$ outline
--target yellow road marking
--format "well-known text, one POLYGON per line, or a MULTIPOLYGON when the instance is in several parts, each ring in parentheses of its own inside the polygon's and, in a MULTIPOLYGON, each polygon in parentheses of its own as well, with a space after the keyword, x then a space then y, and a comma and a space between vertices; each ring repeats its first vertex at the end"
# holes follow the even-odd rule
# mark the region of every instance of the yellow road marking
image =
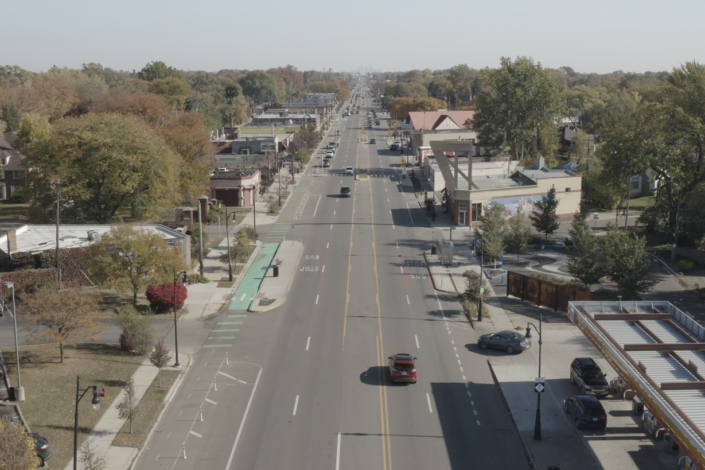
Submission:
MULTIPOLYGON (((346 301, 344 311, 344 321, 343 336, 342 347, 344 351, 346 332, 348 313, 348 307, 350 300, 349 292, 351 272, 352 268, 351 264, 352 258, 353 241, 354 227, 355 207, 356 197, 356 191, 353 191, 353 208, 351 220, 351 226, 350 243, 348 259, 348 273, 346 289, 346 301)), ((357 151, 356 154, 356 163, 358 159, 357 151)))
POLYGON ((183 410, 179 412, 178 417, 182 416, 181 415, 183 410))
POLYGON ((155 460, 155 461, 159 461, 158 460, 160 456, 160 454, 158 454, 155 460))
MULTIPOLYGON (((383 393, 382 389, 384 384, 384 370, 383 363, 384 365, 383 357, 380 351, 380 339, 379 336, 376 337, 377 355, 378 364, 382 365, 379 369, 378 375, 379 377, 380 409, 380 410, 384 410, 384 404, 383 393)), ((381 436, 382 440, 383 460, 383 470, 386 470, 387 466, 385 433, 385 426, 384 413, 380 412, 381 426, 381 436)))
POLYGON ((172 433, 171 430, 167 436, 168 439, 171 435, 172 433))

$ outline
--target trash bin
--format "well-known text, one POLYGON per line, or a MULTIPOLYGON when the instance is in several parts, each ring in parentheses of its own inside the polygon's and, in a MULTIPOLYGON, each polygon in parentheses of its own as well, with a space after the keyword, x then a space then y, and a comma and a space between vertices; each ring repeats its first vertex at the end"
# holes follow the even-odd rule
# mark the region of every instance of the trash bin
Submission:
POLYGON ((275 265, 274 267, 273 265, 273 277, 278 277, 279 275, 279 266, 275 265))

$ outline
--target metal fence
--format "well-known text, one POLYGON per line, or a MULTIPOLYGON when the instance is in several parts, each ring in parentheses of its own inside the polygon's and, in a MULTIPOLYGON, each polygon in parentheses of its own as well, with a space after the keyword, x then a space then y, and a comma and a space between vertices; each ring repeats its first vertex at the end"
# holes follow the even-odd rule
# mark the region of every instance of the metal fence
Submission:
POLYGON ((566 312, 568 311, 568 302, 573 301, 586 301, 593 300, 592 293, 583 291, 567 286, 556 284, 552 282, 527 276, 516 272, 508 271, 507 276, 507 295, 509 295, 536 303, 539 306, 545 306, 566 312))

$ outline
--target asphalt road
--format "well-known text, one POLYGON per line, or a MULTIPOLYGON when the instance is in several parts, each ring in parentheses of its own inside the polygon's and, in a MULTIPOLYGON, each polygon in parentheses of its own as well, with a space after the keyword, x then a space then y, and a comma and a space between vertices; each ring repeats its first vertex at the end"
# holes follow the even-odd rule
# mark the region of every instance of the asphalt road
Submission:
POLYGON ((357 144, 368 107, 339 122, 342 137, 329 176, 313 177, 307 170, 278 223, 294 224, 295 239, 303 241, 304 251, 285 305, 260 315, 229 309, 202 326, 218 330, 237 324, 228 339, 210 332, 135 468, 277 469, 410 469, 529 468, 521 441, 491 376, 485 357, 474 346, 477 336, 466 323, 454 298, 435 293, 422 254, 432 236, 414 195, 399 184, 399 154, 385 149, 386 128, 367 131, 379 144, 357 144), (417 357, 418 384, 394 385, 389 382, 387 355, 407 351, 417 357), (365 182, 341 174, 345 166, 368 168, 373 176, 365 182), (352 187, 351 198, 337 197, 343 183, 352 187))

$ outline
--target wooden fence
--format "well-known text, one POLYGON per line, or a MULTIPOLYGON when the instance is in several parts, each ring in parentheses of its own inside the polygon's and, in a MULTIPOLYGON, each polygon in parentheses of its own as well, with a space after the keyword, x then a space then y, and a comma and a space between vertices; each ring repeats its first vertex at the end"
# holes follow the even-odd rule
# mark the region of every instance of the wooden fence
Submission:
POLYGON ((539 306, 545 306, 566 312, 568 311, 568 302, 573 301, 589 301, 594 299, 591 293, 575 289, 569 286, 559 285, 549 281, 534 278, 529 276, 514 272, 508 270, 507 281, 507 295, 509 295, 536 303, 539 306))

